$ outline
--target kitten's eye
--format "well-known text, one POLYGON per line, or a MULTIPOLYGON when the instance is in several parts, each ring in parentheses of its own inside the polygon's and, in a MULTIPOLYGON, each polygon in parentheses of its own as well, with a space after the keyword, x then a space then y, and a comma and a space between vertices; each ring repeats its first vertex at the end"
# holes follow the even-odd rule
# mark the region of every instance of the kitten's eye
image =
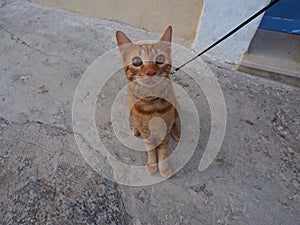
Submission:
POLYGON ((158 55, 156 58, 156 64, 163 64, 165 62, 165 58, 164 55, 158 55))
POLYGON ((141 66, 143 63, 141 58, 137 56, 132 59, 132 64, 135 66, 141 66))

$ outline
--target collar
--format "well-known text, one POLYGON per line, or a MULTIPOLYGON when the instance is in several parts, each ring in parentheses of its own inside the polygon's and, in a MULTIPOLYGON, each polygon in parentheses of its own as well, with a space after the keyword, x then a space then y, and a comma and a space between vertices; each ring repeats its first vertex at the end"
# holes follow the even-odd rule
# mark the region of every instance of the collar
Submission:
POLYGON ((150 100, 145 100, 147 99, 137 97, 134 93, 133 96, 133 97, 138 100, 145 102, 152 102, 157 101, 162 99, 158 97, 150 100))

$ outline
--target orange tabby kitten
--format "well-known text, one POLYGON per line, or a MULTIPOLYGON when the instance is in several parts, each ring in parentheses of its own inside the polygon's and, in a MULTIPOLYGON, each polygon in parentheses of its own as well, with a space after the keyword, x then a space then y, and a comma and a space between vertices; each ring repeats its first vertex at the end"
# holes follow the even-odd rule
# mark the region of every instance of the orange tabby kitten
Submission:
POLYGON ((180 138, 180 132, 179 117, 175 107, 177 104, 169 75, 171 68, 171 50, 172 28, 170 25, 157 43, 151 44, 134 44, 125 34, 120 31, 116 31, 116 37, 123 61, 125 71, 128 81, 128 103, 131 116, 133 120, 133 124, 132 131, 135 136, 141 135, 147 151, 148 159, 145 166, 146 170, 149 174, 153 174, 159 169, 161 176, 166 177, 170 177, 173 172, 166 159, 168 156, 168 149, 170 134, 178 141, 180 138), (165 124, 163 128, 161 122, 157 123, 149 123, 154 118, 161 118, 165 124), (162 131, 167 131, 161 135, 162 131), (150 131, 149 125, 152 126, 150 131))

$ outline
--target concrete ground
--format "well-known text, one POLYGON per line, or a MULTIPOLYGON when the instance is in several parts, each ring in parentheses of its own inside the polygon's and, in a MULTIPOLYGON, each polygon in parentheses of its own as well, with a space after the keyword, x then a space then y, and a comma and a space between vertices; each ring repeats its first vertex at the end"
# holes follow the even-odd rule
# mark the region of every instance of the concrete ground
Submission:
MULTIPOLYGON (((76 144, 72 128, 72 102, 76 88, 85 70, 97 57, 116 46, 115 30, 124 30, 133 40, 157 38, 159 35, 116 22, 86 18, 73 14, 43 7, 24 0, 0 0, 0 181, 0 224, 149 224, 154 225, 173 224, 285 224, 292 225, 299 224, 300 216, 300 150, 300 89, 287 85, 237 72, 210 62, 206 62, 219 81, 225 97, 227 109, 227 130, 221 150, 212 165, 206 170, 200 173, 197 168, 209 136, 210 126, 209 109, 202 93, 188 77, 176 75, 174 80, 183 86, 198 106, 202 131, 199 143, 194 155, 182 170, 165 182, 145 187, 130 187, 117 184, 96 173, 84 160, 76 144)), ((108 116, 97 115, 99 133, 107 137, 112 134, 108 116)), ((105 104, 111 100, 109 93, 101 95, 105 104)), ((122 78, 115 80, 115 86, 119 86, 126 81, 122 78)), ((107 142, 114 140, 106 138, 107 142)))

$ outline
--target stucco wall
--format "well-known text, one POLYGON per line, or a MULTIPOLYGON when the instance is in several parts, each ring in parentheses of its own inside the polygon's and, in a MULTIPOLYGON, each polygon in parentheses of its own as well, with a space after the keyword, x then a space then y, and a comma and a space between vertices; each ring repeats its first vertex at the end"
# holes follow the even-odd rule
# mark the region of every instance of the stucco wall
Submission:
MULTIPOLYGON (((270 0, 238 0, 233 1, 225 0, 206 0, 203 7, 196 38, 194 44, 195 51, 201 51, 216 41, 262 8, 270 2, 270 0)), ((230 63, 238 63, 242 56, 248 49, 250 43, 260 23, 262 16, 260 16, 228 39, 212 49, 206 54, 209 58, 230 63)))
MULTIPOLYGON (((271 0, 190 0, 186 1, 180 0, 116 0, 34 0, 32 1, 53 7, 78 13, 87 16, 99 18, 116 20, 130 24, 137 27, 160 33, 165 29, 167 25, 172 24, 174 29, 174 35, 190 41, 197 52, 201 51, 216 41, 267 4, 271 0)), ((235 64, 239 62, 245 52, 246 53, 253 37, 260 23, 262 15, 239 31, 234 35, 209 51, 205 56, 216 60, 235 64)))
POLYGON ((188 40, 193 41, 195 37, 199 19, 202 10, 203 0, 190 0, 186 1, 180 0, 126 0, 128 1, 120 0, 32 0, 35 2, 54 7, 82 14, 87 16, 99 18, 110 19, 124 22, 141 28, 160 33, 165 29, 167 25, 172 24, 174 29, 174 35, 188 40))

